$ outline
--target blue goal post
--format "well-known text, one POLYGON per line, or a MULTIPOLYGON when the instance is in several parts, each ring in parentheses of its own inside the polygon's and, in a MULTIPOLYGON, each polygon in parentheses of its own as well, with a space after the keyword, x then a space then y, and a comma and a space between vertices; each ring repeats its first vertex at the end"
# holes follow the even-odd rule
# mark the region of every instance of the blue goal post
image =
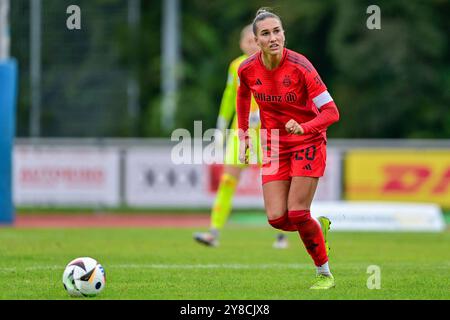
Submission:
POLYGON ((12 186, 13 162, 13 149, 15 133, 16 104, 17 92, 17 62, 13 59, 0 61, 0 224, 12 224, 14 221, 15 210, 14 210, 12 186))

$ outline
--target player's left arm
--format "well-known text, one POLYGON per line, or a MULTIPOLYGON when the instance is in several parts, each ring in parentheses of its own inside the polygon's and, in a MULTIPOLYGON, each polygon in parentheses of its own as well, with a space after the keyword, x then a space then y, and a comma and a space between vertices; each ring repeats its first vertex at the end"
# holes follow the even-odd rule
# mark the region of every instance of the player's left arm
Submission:
POLYGON ((319 114, 313 119, 307 122, 300 124, 303 134, 312 133, 318 133, 324 130, 339 120, 339 111, 334 101, 318 73, 309 61, 305 59, 309 67, 304 69, 304 76, 306 88, 309 96, 312 100, 314 104, 319 110, 319 114))

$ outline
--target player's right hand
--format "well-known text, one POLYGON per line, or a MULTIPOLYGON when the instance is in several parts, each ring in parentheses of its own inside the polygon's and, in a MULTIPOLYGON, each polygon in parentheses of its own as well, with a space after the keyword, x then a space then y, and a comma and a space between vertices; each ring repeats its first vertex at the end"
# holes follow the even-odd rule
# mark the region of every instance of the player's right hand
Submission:
POLYGON ((239 140, 239 161, 244 164, 248 164, 249 162, 249 155, 251 147, 251 143, 248 137, 247 138, 239 140))

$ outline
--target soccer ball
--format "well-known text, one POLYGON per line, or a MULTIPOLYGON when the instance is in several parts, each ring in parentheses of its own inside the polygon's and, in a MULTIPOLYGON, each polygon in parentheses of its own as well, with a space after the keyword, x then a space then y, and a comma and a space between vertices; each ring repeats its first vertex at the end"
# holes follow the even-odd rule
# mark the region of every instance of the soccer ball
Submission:
POLYGON ((105 288, 105 273, 103 268, 95 259, 88 257, 80 257, 69 262, 64 271, 62 281, 65 289, 70 296, 79 296, 92 297, 97 295, 105 288))

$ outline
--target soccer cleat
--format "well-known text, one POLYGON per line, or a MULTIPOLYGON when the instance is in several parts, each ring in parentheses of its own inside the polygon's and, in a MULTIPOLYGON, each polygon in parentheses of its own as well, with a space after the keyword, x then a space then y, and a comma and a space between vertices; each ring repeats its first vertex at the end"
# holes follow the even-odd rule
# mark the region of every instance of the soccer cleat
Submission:
POLYGON ((219 243, 217 239, 214 235, 209 232, 202 232, 204 233, 199 232, 194 234, 194 239, 198 242, 204 245, 212 247, 216 247, 220 244, 219 243))
POLYGON ((328 235, 328 231, 330 230, 331 220, 324 216, 321 216, 316 219, 319 221, 324 239, 325 243, 326 251, 327 256, 329 256, 330 247, 329 246, 327 237, 328 235))
POLYGON ((285 234, 279 233, 281 234, 278 234, 276 239, 274 243, 273 244, 273 248, 278 249, 285 249, 289 246, 287 238, 285 234))
POLYGON ((316 280, 315 284, 310 287, 310 289, 317 290, 325 290, 330 289, 335 287, 335 283, 334 278, 331 274, 328 276, 321 274, 319 274, 316 276, 316 280))

